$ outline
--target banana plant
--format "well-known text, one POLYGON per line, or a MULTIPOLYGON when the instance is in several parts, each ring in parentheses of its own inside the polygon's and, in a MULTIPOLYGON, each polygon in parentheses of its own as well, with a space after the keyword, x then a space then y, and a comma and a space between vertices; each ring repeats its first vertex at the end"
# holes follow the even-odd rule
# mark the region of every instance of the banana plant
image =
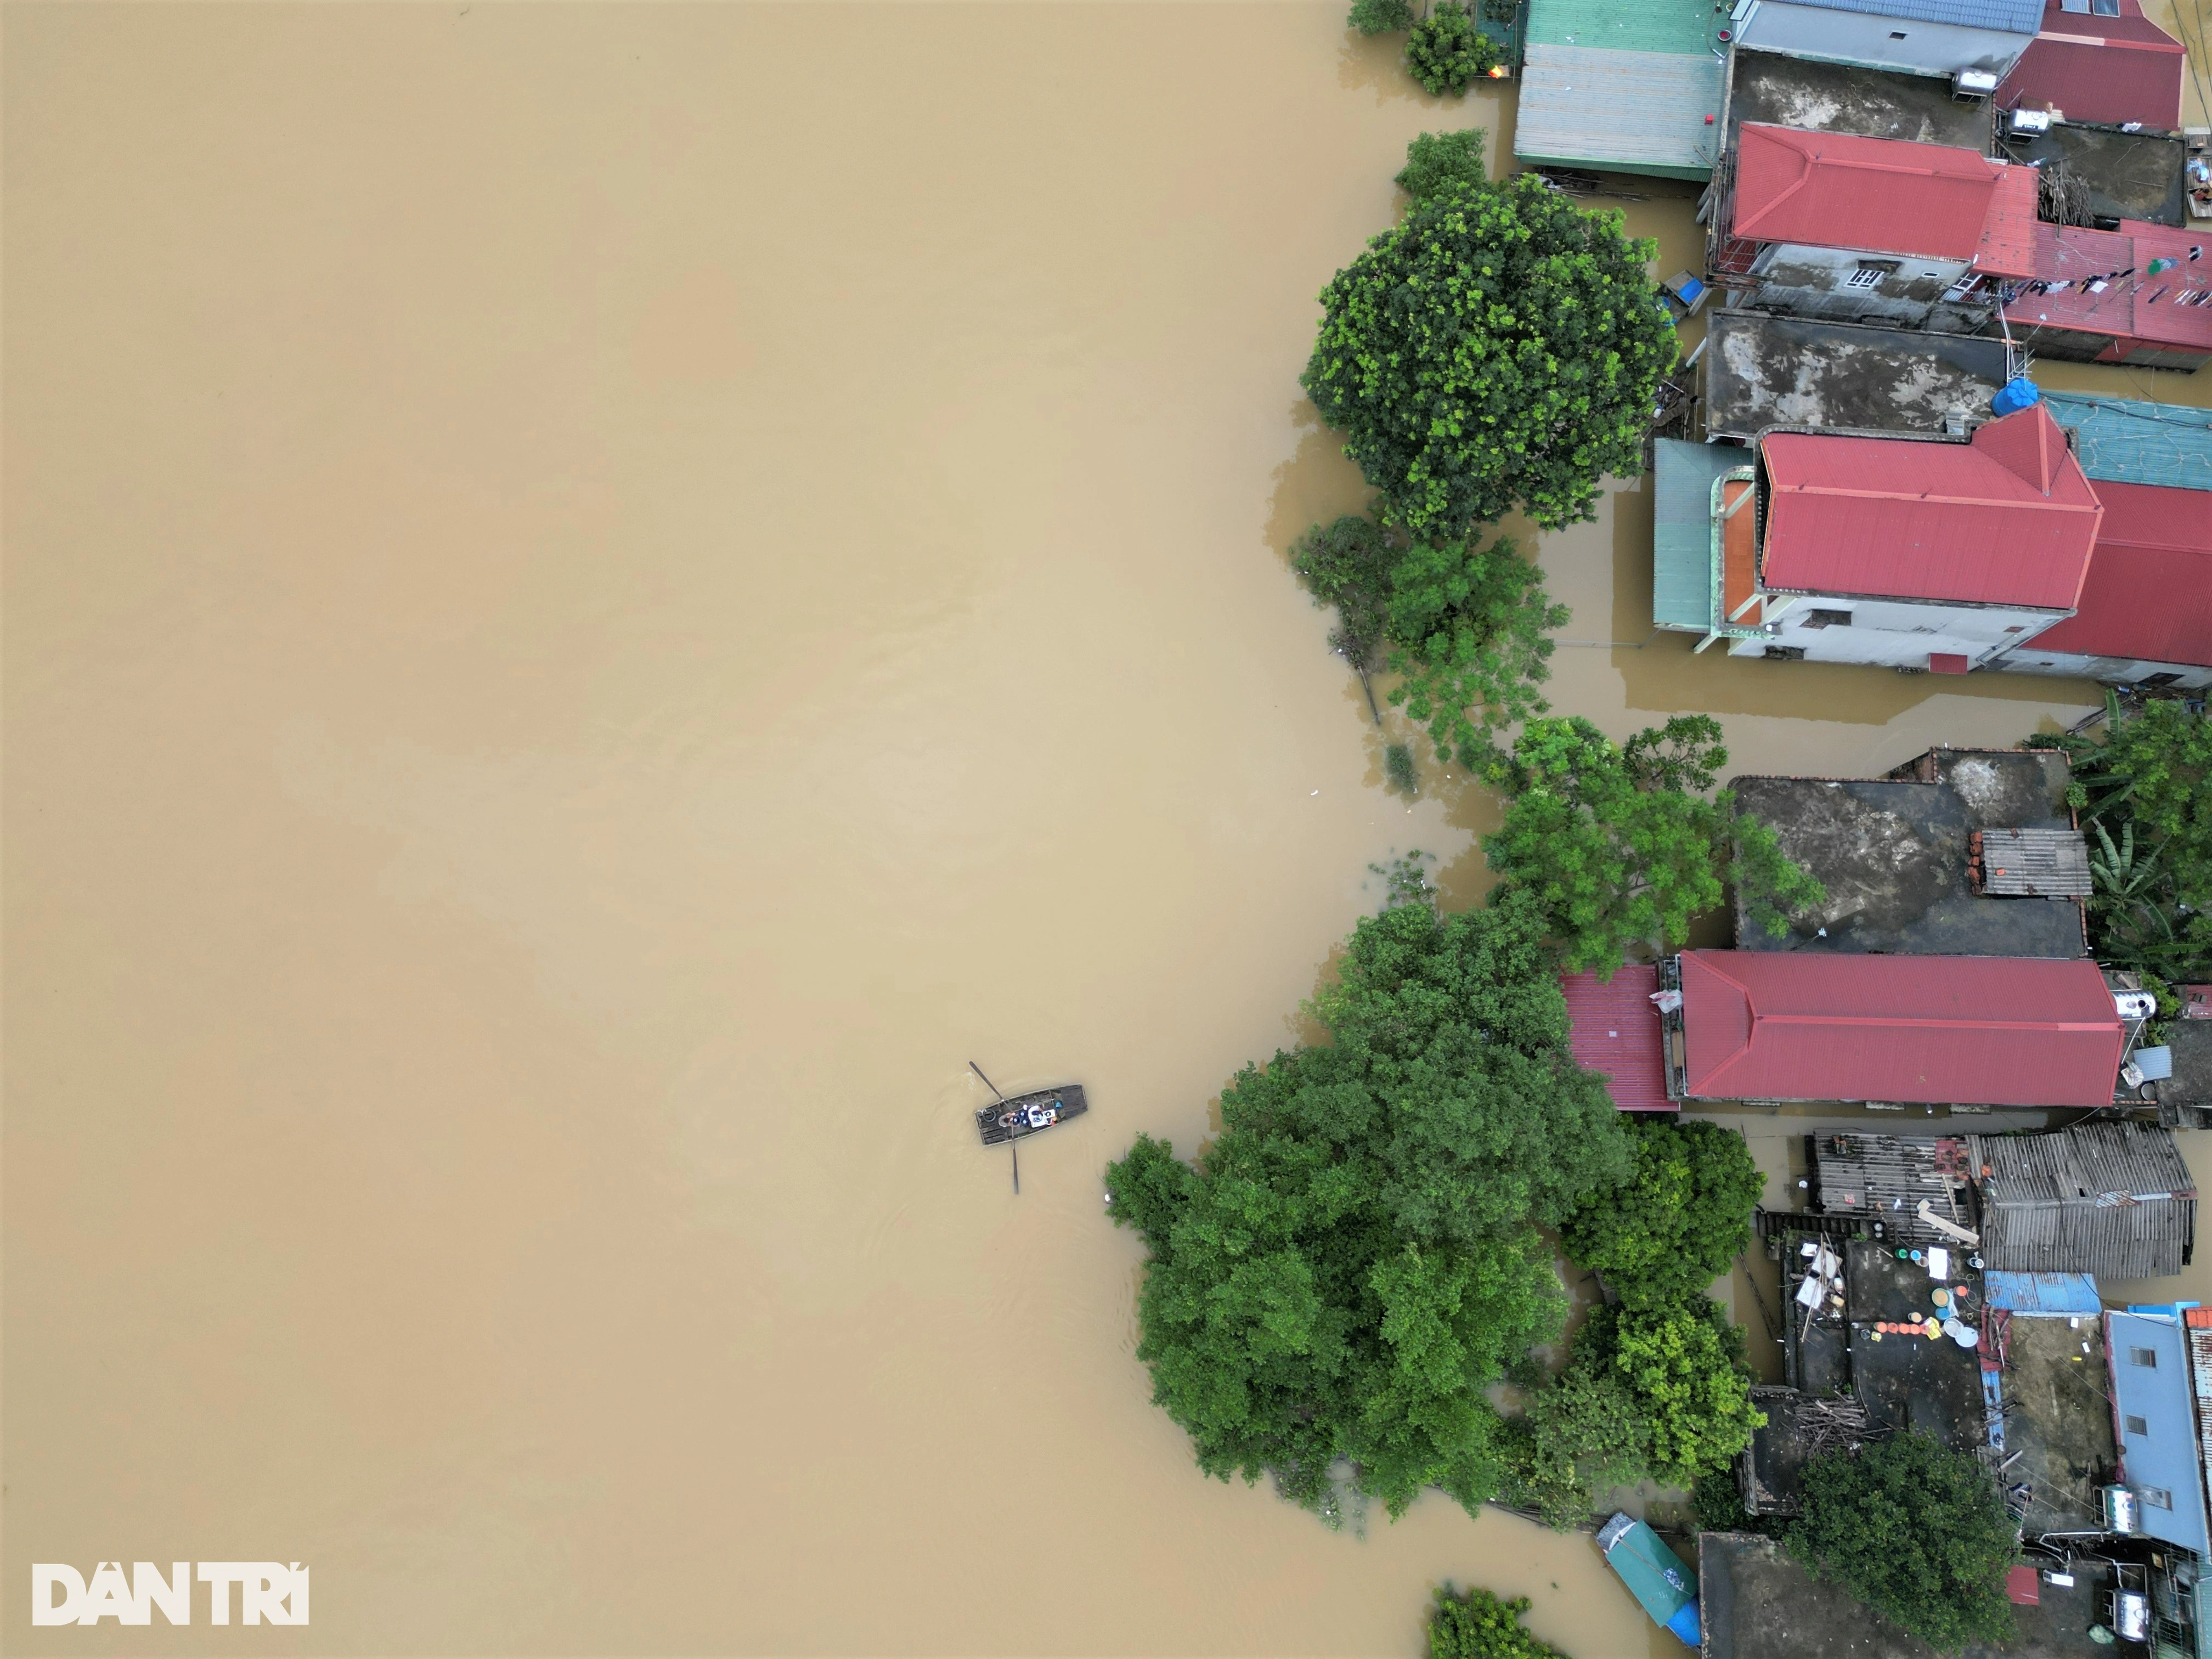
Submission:
POLYGON ((2138 857, 2133 822, 2123 823, 2120 840, 2117 844, 2103 822, 2093 818, 2090 824, 2100 846, 2089 854, 2088 864, 2096 893, 2092 903, 2100 909, 2124 911, 2148 900, 2153 885, 2159 878, 2159 850, 2154 845, 2138 857))

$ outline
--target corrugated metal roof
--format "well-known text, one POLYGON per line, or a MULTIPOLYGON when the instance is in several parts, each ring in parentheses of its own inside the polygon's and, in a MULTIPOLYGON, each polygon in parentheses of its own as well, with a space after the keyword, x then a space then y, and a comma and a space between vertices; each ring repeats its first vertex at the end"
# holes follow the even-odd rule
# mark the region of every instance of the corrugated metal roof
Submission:
POLYGON ((1729 471, 1748 467, 1750 452, 1737 447, 1662 439, 1655 442, 1654 620, 1656 626, 1703 633, 1713 620, 1712 489, 1729 471))
POLYGON ((1761 444, 1771 487, 1760 577, 1769 588, 2071 609, 2081 593, 2102 510, 2050 415, 2039 404, 1979 427, 1969 444, 1793 434, 1775 434, 1761 444))
POLYGON ((2075 616, 2033 637, 2032 648, 2185 665, 2212 665, 2212 490, 2163 488, 2107 481, 2094 486, 2106 511, 2075 616))
POLYGON ((1951 259, 1976 258, 1998 274, 2027 276, 2033 269, 2031 233, 2035 210, 2035 175, 1959 147, 1747 123, 1738 130, 1732 234, 1746 239, 1951 259))
POLYGON ((2093 891, 2086 842, 2081 831, 2069 829, 2005 827, 1978 830, 1970 833, 1970 854, 1978 874, 1977 891, 1993 896, 2086 898, 2093 891))
POLYGON ((1563 975, 1559 982, 1566 1000, 1570 1021, 1570 1048, 1577 1065, 1607 1076, 1608 1091, 1617 1109, 1632 1111, 1677 1111, 1680 1104, 1668 1098, 1663 1064, 1663 1040, 1660 1016, 1649 998, 1659 989, 1657 967, 1649 964, 1626 964, 1606 984, 1594 972, 1563 975))
POLYGON ((2027 277, 2034 270, 2033 232, 2038 221, 2039 175, 2036 168, 2012 164, 1999 171, 1974 260, 1976 270, 1996 276, 2027 277))
POLYGON ((1808 5, 1821 9, 1840 10, 2022 33, 2035 33, 2040 24, 2044 0, 1789 0, 1789 3, 1808 5))
POLYGON ((2179 1272, 2191 1256, 2197 1194, 2194 1182, 2169 1130, 2151 1124, 2092 1123, 2055 1133, 1969 1137, 1971 1159, 1979 1183, 1984 1265, 2003 1271, 2087 1272, 2104 1279, 2165 1277, 2179 1272))
POLYGON ((1514 142, 1516 155, 1542 161, 1567 161, 1597 167, 1647 167, 1709 173, 1717 153, 1720 128, 1705 118, 1718 115, 1723 98, 1723 67, 1712 56, 1530 44, 1520 78, 1514 142))
POLYGON ((2078 460, 2091 479, 2212 491, 2212 410, 2095 397, 2074 392, 2045 392, 2045 401, 2069 435, 2078 460))
POLYGON ((2069 1316, 2095 1316, 2102 1311, 2100 1297, 2093 1275, 2081 1273, 2025 1273, 1990 1269, 1984 1275, 1984 1291, 1989 1306, 2020 1315, 2069 1316))
POLYGON ((2094 962, 1997 957, 1856 956, 1691 950, 1680 957, 1688 1096, 1698 1098, 1976 1103, 1996 1106, 2096 1106, 2111 1103, 2123 1045, 2122 1023, 2094 962))
POLYGON ((1972 1193, 1966 1179, 1966 1150, 1964 1137, 1914 1137, 1831 1132, 1810 1136, 1817 1202, 1823 1214, 1868 1217, 1883 1221, 1887 1236, 1896 1241, 1949 1243, 1949 1237, 1918 1218, 1917 1206, 1922 1198, 1930 1200, 1933 1214, 1971 1228, 1973 1221, 1972 1193))
POLYGON ((2205 233, 2124 219, 2116 231, 2037 222, 2033 228, 2033 280, 2004 310, 2013 323, 2068 329, 2212 354, 2212 266, 2189 258, 2189 248, 2205 245, 2205 233), (2148 269, 2153 258, 2173 260, 2173 267, 2152 276, 2148 269))

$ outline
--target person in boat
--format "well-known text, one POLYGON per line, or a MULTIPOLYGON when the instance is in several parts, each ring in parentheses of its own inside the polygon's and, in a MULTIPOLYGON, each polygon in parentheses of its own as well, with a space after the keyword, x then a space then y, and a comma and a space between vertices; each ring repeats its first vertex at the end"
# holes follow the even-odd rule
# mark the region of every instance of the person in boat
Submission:
POLYGON ((1036 1105, 1031 1105, 1024 1109, 1028 1123, 1032 1129, 1041 1129, 1056 1122, 1058 1114, 1056 1107, 1043 1107, 1036 1105))

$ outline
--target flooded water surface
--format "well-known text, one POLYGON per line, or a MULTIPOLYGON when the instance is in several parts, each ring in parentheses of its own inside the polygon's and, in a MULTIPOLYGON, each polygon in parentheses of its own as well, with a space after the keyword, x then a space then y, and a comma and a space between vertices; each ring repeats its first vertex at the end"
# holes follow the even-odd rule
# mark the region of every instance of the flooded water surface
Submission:
MULTIPOLYGON (((1373 722, 1282 558, 1297 530, 1365 496, 1297 390, 1323 282, 1399 209, 1390 179, 1419 130, 1510 118, 1492 93, 1442 108, 1323 5, 477 5, 11 6, 6 10, 5 1646, 20 1652, 1410 1655, 1430 1585, 1449 1577, 1534 1596, 1534 1627, 1582 1659, 1664 1650, 1587 1541, 1431 1500, 1361 1539, 1197 1472, 1133 1356, 1139 1247, 1103 1221, 1100 1170, 1140 1129, 1195 1147, 1234 1069, 1287 1042, 1333 945, 1378 897, 1367 866, 1414 847, 1436 852, 1454 898, 1478 892, 1486 799, 1440 777, 1415 805, 1383 793, 1373 722), (313 1622, 305 1630, 31 1630, 19 1595, 33 1560, 308 1563, 313 1622), (1083 1080, 1093 1110, 1008 1161, 975 1146, 973 1058, 1005 1089, 1083 1080)), ((1861 774, 1942 741, 2003 744, 2092 706, 2088 685, 1738 662, 1650 635, 1648 483, 1539 547, 1570 623, 1553 696, 1619 734, 1685 708, 1718 712, 1747 769, 1861 774)), ((1692 257, 1688 201, 1632 205, 1668 270, 1692 257)), ((2203 402, 2198 381, 2160 375, 2149 394, 2203 402)))

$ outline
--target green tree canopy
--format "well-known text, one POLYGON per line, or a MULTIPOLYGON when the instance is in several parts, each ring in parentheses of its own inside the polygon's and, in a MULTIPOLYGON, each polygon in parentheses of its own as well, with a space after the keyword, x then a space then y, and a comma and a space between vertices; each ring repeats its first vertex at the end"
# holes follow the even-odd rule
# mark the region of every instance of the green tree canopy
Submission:
POLYGON ((1611 1370, 1634 1401, 1650 1437, 1649 1472, 1667 1484, 1689 1486, 1701 1474, 1720 1470, 1746 1448, 1765 1418, 1751 1406, 1741 1328, 1733 1325, 1719 1304, 1700 1295, 1669 1307, 1648 1310, 1608 1309, 1595 1311, 1577 1334, 1577 1363, 1611 1370))
POLYGON ((1479 770, 1498 757, 1493 741, 1500 728, 1540 715, 1550 707, 1536 688, 1550 677, 1551 632, 1569 619, 1568 607, 1551 602, 1537 567, 1522 556, 1512 540, 1502 538, 1484 550, 1471 543, 1413 544, 1396 568, 1385 629, 1395 647, 1388 665, 1402 677, 1389 698, 1428 730, 1439 759, 1479 770))
POLYGON ((1537 689, 1550 676, 1551 631, 1568 620, 1568 608, 1552 603, 1538 569, 1505 538, 1484 549, 1473 543, 1409 543, 1363 516, 1346 515, 1328 526, 1315 526, 1291 547, 1291 563, 1319 603, 1334 604, 1340 619, 1329 641, 1364 677, 1384 663, 1402 678, 1389 697, 1429 731, 1440 761, 1478 770, 1498 758, 1493 739, 1500 728, 1541 714, 1550 707, 1537 689))
POLYGON ((1409 143, 1407 163, 1394 180, 1416 201, 1425 201, 1452 185, 1485 183, 1488 176, 1484 160, 1485 129, 1478 127, 1440 133, 1422 133, 1409 143))
POLYGON ((1526 1597, 1507 1601, 1479 1588, 1456 1593, 1448 1585, 1438 1590, 1430 1620, 1429 1648, 1431 1659, 1568 1659, 1565 1654, 1527 1632, 1521 1621, 1531 1605, 1526 1597))
POLYGON ((1285 1496, 1334 1519, 1334 1462, 1348 1460, 1357 1491, 1398 1513, 1430 1485, 1473 1508, 1498 1487, 1498 1419, 1481 1392, 1512 1360, 1560 1330, 1565 1301, 1536 1224, 1556 1223, 1594 1183, 1620 1182, 1629 1169, 1626 1139, 1597 1078, 1576 1067, 1565 1052, 1565 1007, 1541 949, 1540 915, 1524 901, 1444 919, 1427 902, 1405 904, 1362 921, 1348 945, 1337 981, 1311 1007, 1332 1040, 1242 1072, 1221 1097, 1223 1130, 1194 1170, 1146 1136, 1107 1172, 1113 1218, 1143 1233, 1151 1258, 1139 1301, 1139 1357, 1152 1368, 1155 1399, 1191 1436, 1200 1468, 1217 1476, 1273 1474, 1285 1496))
POLYGON ((1324 321, 1302 383, 1327 422, 1346 434, 1346 453, 1385 498, 1389 517, 1421 537, 1450 541, 1521 505, 1538 525, 1551 529, 1590 516, 1601 478, 1637 474, 1656 382, 1678 358, 1673 331, 1644 267, 1656 245, 1625 237, 1617 215, 1585 215, 1530 173, 1502 182, 1454 181, 1425 198, 1322 291, 1324 321))
POLYGON ((1814 1459, 1802 1472, 1802 1515, 1787 1534, 1790 1548, 1820 1576, 1842 1583, 1862 1601, 1940 1651, 1954 1651, 1973 1642, 2001 1643, 2014 1632, 2013 1613, 2004 1591, 2006 1571, 2017 1557, 2017 1536, 1990 1479, 1977 1460, 1917 1431, 1867 1443, 1855 1454, 1838 1449, 1814 1459))
POLYGON ((1508 799, 1500 830, 1482 838, 1486 856, 1504 887, 1534 893, 1565 946, 1568 966, 1612 974, 1630 948, 1681 941, 1695 915, 1721 904, 1728 861, 1754 919, 1778 935, 1786 931, 1788 910, 1819 902, 1825 896, 1819 884, 1785 857, 1770 825, 1734 815, 1731 793, 1705 797, 1727 758, 1718 723, 1707 715, 1686 715, 1644 730, 1619 746, 1582 717, 1530 720, 1515 741, 1510 757, 1491 768, 1487 777, 1508 799))
POLYGON ((1694 1121, 1638 1122, 1630 1129, 1637 1151, 1636 1171, 1626 1186, 1594 1194, 1565 1221, 1561 1235, 1568 1254, 1582 1267, 1601 1273, 1624 1305, 1642 1310, 1673 1304, 1702 1294, 1750 1243, 1752 1215, 1765 1182, 1742 1135, 1717 1123, 1694 1121))
POLYGON ((1499 1441, 1507 1474, 1501 1495, 1517 1507, 1533 1509, 1547 1525, 1564 1531, 1588 1523, 1601 1489, 1639 1480, 1649 1472, 1652 1438, 1639 1402, 1616 1370, 1589 1360, 1587 1344, 1577 1347, 1582 1361, 1528 1389, 1521 1414, 1506 1420, 1499 1441))

